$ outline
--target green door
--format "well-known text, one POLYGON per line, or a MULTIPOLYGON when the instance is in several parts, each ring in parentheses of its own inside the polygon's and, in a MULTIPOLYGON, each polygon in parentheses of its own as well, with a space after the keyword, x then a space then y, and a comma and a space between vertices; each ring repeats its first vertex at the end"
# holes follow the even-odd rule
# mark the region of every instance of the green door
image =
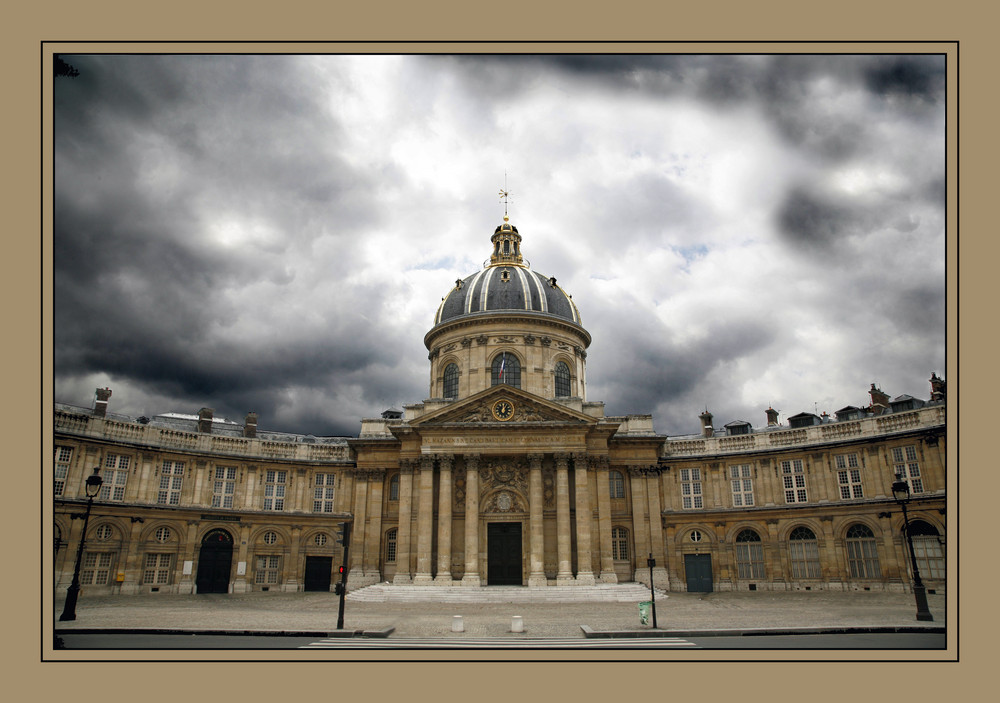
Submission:
POLYGON ((713 592, 712 569, 711 556, 707 554, 685 554, 684 559, 685 573, 688 592, 713 592))

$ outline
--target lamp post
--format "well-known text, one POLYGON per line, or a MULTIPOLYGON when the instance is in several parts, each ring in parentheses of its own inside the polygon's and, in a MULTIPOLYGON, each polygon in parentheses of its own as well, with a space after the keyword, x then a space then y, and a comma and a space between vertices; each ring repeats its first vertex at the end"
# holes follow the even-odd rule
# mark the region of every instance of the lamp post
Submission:
POLYGON ((906 506, 910 499, 910 490, 908 482, 897 477, 891 488, 895 501, 901 506, 904 519, 904 529, 910 557, 913 575, 913 581, 912 585, 917 609, 916 617, 917 621, 933 621, 933 617, 928 608, 925 588, 921 580, 911 537, 906 506))
POLYGON ((86 479, 86 494, 88 498, 87 507, 84 516, 84 522, 77 552, 73 578, 68 590, 63 612, 60 616, 59 621, 76 620, 76 605, 80 589, 80 571, 90 513, 94 499, 100 491, 103 481, 99 474, 99 467, 94 467, 92 475, 86 479))

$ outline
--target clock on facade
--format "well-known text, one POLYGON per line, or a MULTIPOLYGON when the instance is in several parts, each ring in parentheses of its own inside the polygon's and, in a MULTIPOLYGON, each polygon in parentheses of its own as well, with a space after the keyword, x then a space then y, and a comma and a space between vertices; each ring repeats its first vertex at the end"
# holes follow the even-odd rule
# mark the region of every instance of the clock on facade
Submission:
POLYGON ((506 421, 512 419, 514 412, 514 406, 512 401, 505 399, 500 399, 493 404, 491 410, 494 418, 501 421, 506 421))

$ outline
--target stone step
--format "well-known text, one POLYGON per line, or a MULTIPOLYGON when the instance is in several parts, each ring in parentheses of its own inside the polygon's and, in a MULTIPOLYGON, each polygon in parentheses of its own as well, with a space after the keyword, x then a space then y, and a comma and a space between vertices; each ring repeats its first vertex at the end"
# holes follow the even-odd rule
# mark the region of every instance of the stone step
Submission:
MULTIPOLYGON (((544 588, 519 586, 495 586, 473 587, 433 585, 421 586, 399 585, 381 583, 350 591, 347 595, 347 600, 367 602, 427 602, 466 603, 597 602, 640 602, 650 599, 649 587, 639 583, 613 584, 600 584, 592 586, 549 586, 544 588)), ((656 598, 666 598, 667 594, 657 589, 656 598)))

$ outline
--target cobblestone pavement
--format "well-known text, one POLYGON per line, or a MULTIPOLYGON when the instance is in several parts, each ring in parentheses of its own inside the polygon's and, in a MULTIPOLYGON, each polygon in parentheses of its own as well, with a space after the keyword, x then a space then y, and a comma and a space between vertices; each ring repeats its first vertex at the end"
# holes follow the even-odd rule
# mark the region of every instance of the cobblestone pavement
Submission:
MULTIPOLYGON (((934 622, 916 622, 913 595, 904 593, 847 592, 725 592, 706 594, 683 593, 657 594, 656 604, 658 629, 672 631, 700 631, 757 629, 945 627, 945 595, 927 596, 934 622)), ((92 629, 160 629, 189 631, 334 632, 337 626, 339 598, 331 593, 267 593, 198 595, 114 596, 89 597, 82 592, 75 621, 59 622, 65 594, 55 593, 54 626, 57 630, 92 629)), ((385 603, 346 601, 344 630, 375 631, 393 627, 392 637, 582 637, 582 624, 598 631, 650 630, 640 623, 637 602, 500 603, 449 603, 427 602, 385 603), (523 616, 524 634, 510 633, 513 615, 523 616), (465 632, 451 632, 454 615, 461 615, 465 632)))

